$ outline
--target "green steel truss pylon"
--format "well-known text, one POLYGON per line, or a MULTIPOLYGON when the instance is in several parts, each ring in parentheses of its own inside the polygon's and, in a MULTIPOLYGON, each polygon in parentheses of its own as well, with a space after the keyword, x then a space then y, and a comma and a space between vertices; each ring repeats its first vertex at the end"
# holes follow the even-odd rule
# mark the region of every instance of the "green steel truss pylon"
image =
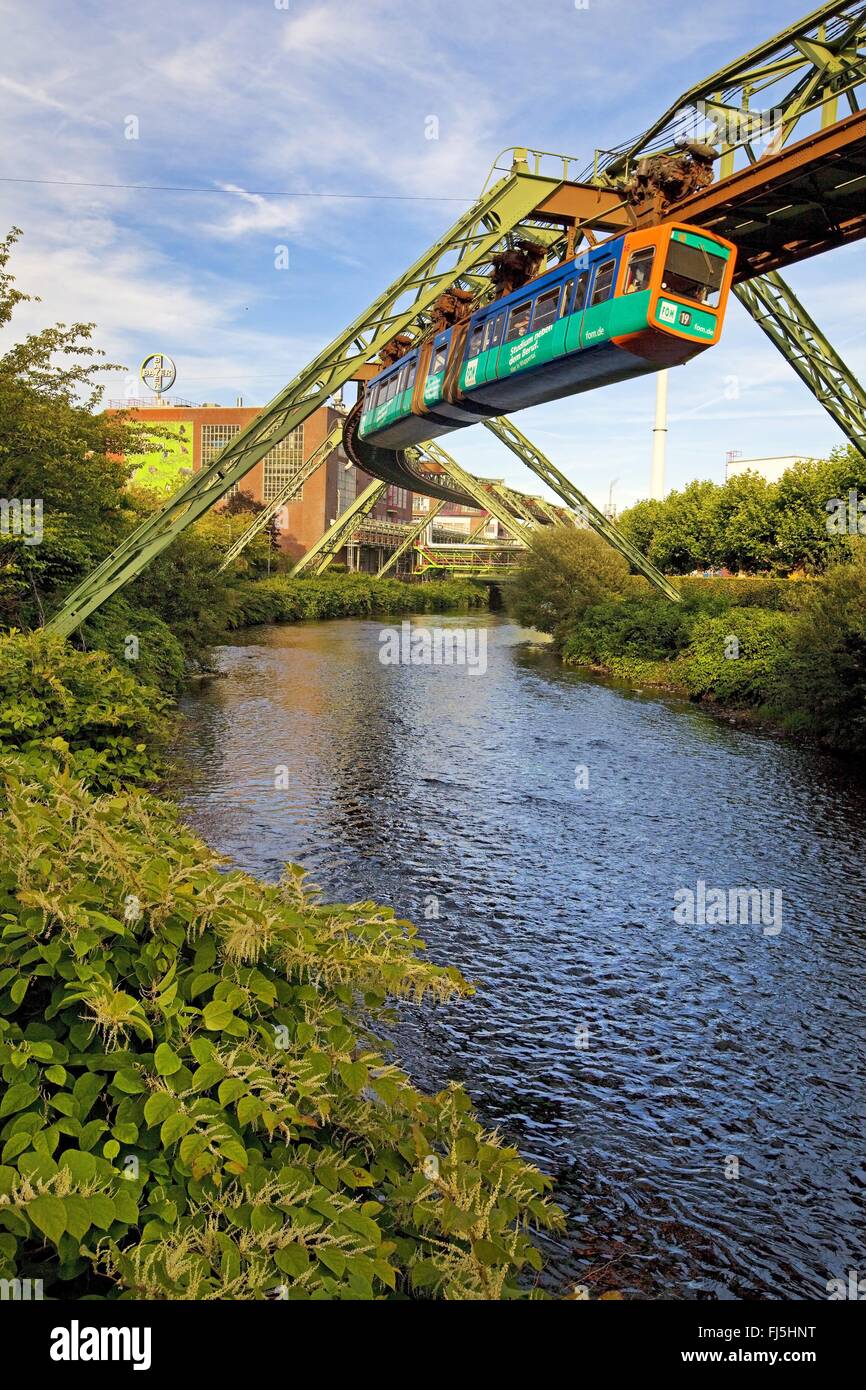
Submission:
MULTIPOLYGON (((732 173, 736 163, 753 164, 787 143, 804 117, 814 112, 824 129, 848 113, 839 109, 842 100, 851 113, 860 109, 866 84, 866 3, 862 0, 837 1, 817 8, 762 44, 689 89, 639 137, 611 151, 597 153, 594 165, 582 175, 603 186, 615 185, 629 175, 639 158, 676 147, 677 140, 699 138, 720 145, 719 177, 732 173)), ((866 393, 781 277, 774 271, 734 288, 739 299, 854 445, 866 453, 866 393)))
POLYGON ((797 299, 785 281, 774 271, 735 287, 734 292, 756 322, 776 346, 852 443, 866 456, 866 392, 797 299))
POLYGON ((312 567, 315 575, 321 575, 332 562, 338 552, 351 538, 360 523, 370 512, 386 491, 388 484, 375 478, 367 487, 344 511, 324 534, 305 554, 291 570, 291 576, 295 577, 312 567))
POLYGON ((69 595, 47 626, 66 637, 112 594, 136 576, 181 533, 209 509, 265 455, 371 361, 392 338, 409 328, 431 307, 442 292, 460 281, 472 270, 484 267, 509 233, 530 218, 536 208, 560 188, 564 179, 514 170, 489 188, 454 225, 286 386, 255 419, 230 442, 207 468, 199 471, 155 514, 146 520, 69 595))
POLYGON ((499 481, 492 484, 493 489, 503 502, 519 516, 530 529, 537 529, 541 524, 538 517, 520 495, 499 481))
POLYGON ((484 424, 574 511, 627 559, 634 569, 641 573, 659 590, 674 601, 680 601, 680 594, 666 578, 584 494, 535 446, 522 433, 509 418, 499 417, 484 420, 484 424))
POLYGON ((511 508, 479 479, 462 468, 453 457, 434 441, 428 441, 419 446, 419 452, 446 470, 457 483, 482 507, 492 515, 518 540, 528 547, 532 547, 535 528, 529 527, 520 519, 516 518, 511 508))
POLYGON ((384 560, 377 573, 376 577, 381 578, 395 565, 397 561, 414 543, 426 528, 440 512, 445 504, 445 500, 437 500, 428 513, 422 515, 410 528, 404 538, 392 553, 384 560))
POLYGON ((266 504, 261 511, 255 514, 247 527, 227 551, 219 568, 221 574, 232 561, 238 557, 254 537, 263 530, 327 459, 342 439, 343 419, 334 425, 323 441, 271 501, 266 504))
POLYGON ((818 7, 768 40, 690 88, 640 136, 609 151, 597 151, 594 163, 581 177, 610 186, 627 177, 640 157, 674 149, 682 139, 700 139, 722 144, 721 175, 732 173, 737 151, 748 162, 755 162, 758 142, 773 150, 787 143, 799 123, 807 114, 818 111, 823 128, 839 119, 839 102, 844 99, 850 112, 858 111, 858 92, 866 83, 866 3, 862 0, 839 0, 818 7))

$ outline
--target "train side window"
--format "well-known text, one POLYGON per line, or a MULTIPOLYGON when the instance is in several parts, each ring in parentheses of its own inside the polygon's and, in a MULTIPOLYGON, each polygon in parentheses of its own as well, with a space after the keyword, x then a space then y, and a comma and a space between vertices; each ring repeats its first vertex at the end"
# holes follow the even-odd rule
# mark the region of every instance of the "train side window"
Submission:
POLYGON ((392 374, 389 378, 387 382, 384 399, 386 403, 392 400, 396 391, 396 374, 392 374))
POLYGON ((534 332, 546 327, 556 320, 560 293, 560 287, 555 288, 541 295, 536 301, 532 324, 532 331, 534 332))
POLYGON ((483 350, 486 351, 497 345, 501 339, 504 320, 504 315, 500 314, 488 320, 485 331, 483 350))
POLYGON ((570 306, 570 302, 575 282, 574 280, 570 280, 565 284, 560 309, 560 317, 564 317, 571 312, 570 306))
POLYGON ((444 369, 447 355, 447 343, 441 345, 435 349, 432 357, 430 369, 428 375, 436 375, 444 369))
POLYGON ((612 259, 604 262, 597 268, 591 302, 591 307, 606 301, 610 296, 614 277, 615 263, 612 259))
POLYGON ((580 312, 584 309, 586 301, 589 278, 589 271, 582 271, 578 279, 573 310, 574 313, 580 312))
POLYGON ((524 336, 528 330, 532 305, 532 301, 528 300, 511 310, 506 334, 504 342, 509 342, 524 336))
POLYGON ((481 351, 484 332, 484 324, 479 324, 474 329, 469 337, 467 357, 472 358, 478 355, 481 351))
POLYGON ((649 246, 633 252, 629 261, 623 290, 624 294, 639 292, 648 289, 655 255, 655 246, 649 246))
POLYGON ((404 390, 410 389, 414 384, 417 367, 417 357, 409 364, 407 364, 407 375, 403 387, 404 390))

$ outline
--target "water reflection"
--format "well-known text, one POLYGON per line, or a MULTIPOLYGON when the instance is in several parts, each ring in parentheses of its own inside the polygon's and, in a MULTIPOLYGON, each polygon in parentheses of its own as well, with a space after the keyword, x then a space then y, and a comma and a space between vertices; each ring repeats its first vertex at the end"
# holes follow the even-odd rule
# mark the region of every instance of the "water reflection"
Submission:
POLYGON ((344 621, 260 630, 247 645, 222 649, 220 678, 187 698, 179 752, 189 769, 181 788, 193 823, 239 865, 273 878, 287 859, 303 863, 331 897, 379 899, 421 922, 434 959, 456 964, 480 986, 473 1000, 408 1014, 397 1032, 400 1054, 421 1084, 435 1088, 452 1075, 464 1080, 486 1122, 498 1125, 557 1179, 571 1218, 568 1237, 551 1248, 551 1277, 659 1297, 826 1297, 826 1280, 865 1266, 864 1217, 863 834, 866 791, 842 761, 719 722, 686 705, 617 689, 558 667, 543 646, 499 616, 417 619, 435 625, 478 623, 488 628, 488 671, 477 677, 453 668, 387 667, 378 662, 379 622, 344 621), (674 893, 698 882, 779 888, 784 896, 784 929, 773 939, 757 925, 683 926, 673 919, 674 893), (576 765, 588 767, 589 788, 575 788, 576 765), (276 769, 287 768, 287 789, 274 789, 276 769))

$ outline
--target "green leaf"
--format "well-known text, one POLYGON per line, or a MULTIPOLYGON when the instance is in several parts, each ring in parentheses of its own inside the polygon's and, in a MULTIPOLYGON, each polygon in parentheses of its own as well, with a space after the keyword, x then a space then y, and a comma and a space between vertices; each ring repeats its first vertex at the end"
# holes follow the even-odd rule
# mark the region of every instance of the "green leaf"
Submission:
POLYGON ((78 1240, 82 1239, 91 1225, 90 1213, 87 1199, 73 1193, 61 1199, 64 1208, 66 1229, 70 1234, 78 1240))
POLYGON ((353 1062, 339 1061, 338 1070, 341 1077, 348 1090, 354 1095, 359 1095, 367 1083, 369 1074, 366 1065, 360 1062, 353 1062))
POLYGON ((164 1091, 159 1091, 152 1094, 144 1104, 144 1118, 149 1126, 155 1126, 160 1124, 170 1115, 176 1112, 180 1104, 176 1096, 164 1091))
POLYGON ((117 1072, 114 1078, 114 1086, 124 1093, 132 1095, 141 1093, 147 1090, 145 1084, 136 1071, 130 1068, 117 1072))
POLYGON ((77 1182, 88 1183, 95 1178, 97 1171, 97 1161, 91 1153, 84 1153, 77 1150, 66 1150, 59 1159, 60 1166, 65 1167, 69 1170, 77 1182))
POLYGON ((42 1194, 32 1199, 26 1206, 26 1215, 43 1234, 56 1246, 67 1229, 65 1208, 62 1200, 54 1196, 42 1194))
POLYGON ((26 1082, 19 1082, 9 1087, 0 1101, 0 1117, 12 1114, 25 1109, 32 1104, 34 1100, 38 1099, 38 1089, 26 1082))
POLYGON ((191 1090, 200 1091, 209 1089, 224 1077, 225 1069, 220 1062, 208 1061, 199 1066, 193 1074, 191 1082, 191 1090))
POLYGON ((188 1116, 182 1113, 175 1113, 167 1117, 161 1126, 160 1136, 163 1146, 168 1147, 189 1132, 194 1127, 194 1121, 188 1116))
POLYGON ((508 1263, 510 1257, 504 1249, 491 1241, 481 1239, 474 1242, 472 1246, 474 1256, 482 1265, 493 1266, 508 1263))
POLYGON ((211 1031, 223 1031, 234 1019, 233 1009, 223 1000, 215 1000, 206 1005, 203 1011, 203 1020, 205 1028, 211 1031))
POLYGON ((155 1049, 154 1060, 157 1072, 162 1076, 171 1076, 181 1069, 183 1064, 181 1059, 168 1044, 162 1043, 155 1049))
POLYGON ((274 1262, 279 1270, 291 1277, 296 1278, 303 1274, 309 1268, 310 1260, 308 1252, 304 1247, 298 1244, 291 1244, 276 1251, 274 1255, 274 1262))

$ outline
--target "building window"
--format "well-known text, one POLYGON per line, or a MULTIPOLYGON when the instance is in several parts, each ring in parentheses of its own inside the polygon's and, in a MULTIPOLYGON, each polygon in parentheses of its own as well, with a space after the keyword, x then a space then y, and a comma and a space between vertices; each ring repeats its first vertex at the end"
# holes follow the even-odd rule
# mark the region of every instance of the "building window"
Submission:
MULTIPOLYGON (((263 459, 263 502, 268 503, 281 493, 287 484, 298 472, 304 461, 304 426, 300 425, 276 445, 263 459)), ((303 487, 291 497, 293 502, 303 500, 303 487)))
MULTIPOLYGON (((223 449, 240 432, 241 426, 236 423, 201 424, 200 449, 201 469, 206 469, 223 449)), ((231 487, 226 495, 230 496, 236 494, 240 488, 237 482, 231 487)))

